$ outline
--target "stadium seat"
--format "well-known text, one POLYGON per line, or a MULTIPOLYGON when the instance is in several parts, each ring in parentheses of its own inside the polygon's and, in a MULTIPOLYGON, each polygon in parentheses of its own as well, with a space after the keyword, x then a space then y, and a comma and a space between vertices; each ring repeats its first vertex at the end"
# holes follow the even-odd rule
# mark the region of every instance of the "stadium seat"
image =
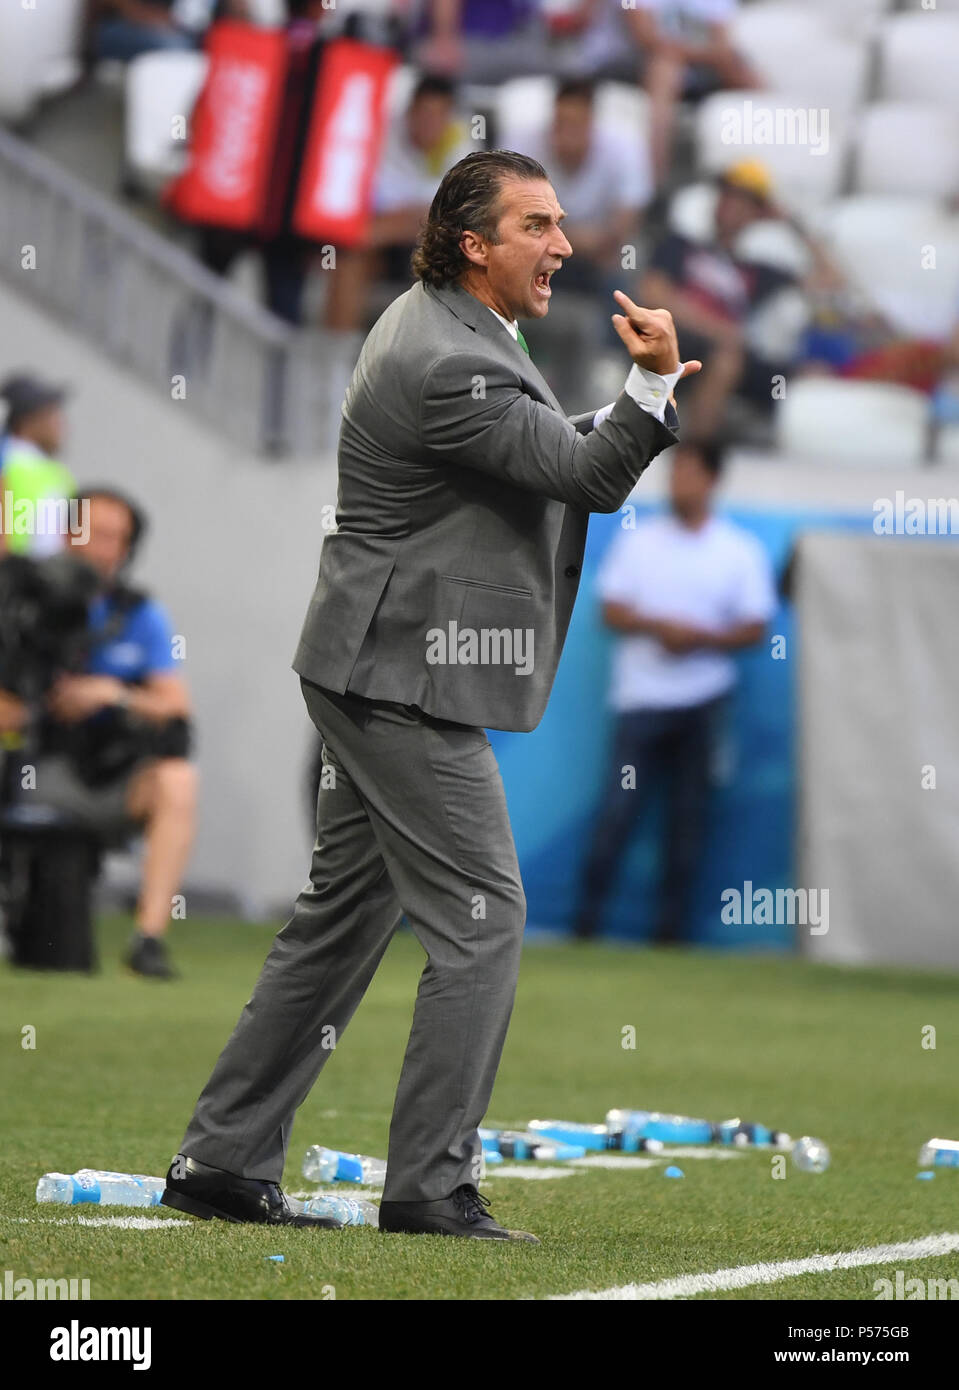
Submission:
POLYGON ((886 383, 836 381, 830 378, 806 377, 790 383, 777 414, 779 448, 791 458, 832 465, 905 467, 921 463, 926 451, 928 400, 922 392, 903 386, 886 383))
POLYGON ((848 143, 847 126, 830 111, 826 113, 827 125, 809 125, 807 104, 789 95, 760 91, 722 91, 709 96, 700 105, 696 121, 697 166, 703 174, 716 174, 741 159, 758 159, 767 166, 773 178, 777 198, 798 212, 808 212, 810 206, 821 205, 838 195, 843 184, 848 143), (773 143, 759 143, 767 133, 763 126, 764 113, 772 113, 769 119, 781 122, 783 139, 773 143))
POLYGON ((268 28, 281 27, 286 21, 286 7, 285 0, 247 0, 247 7, 251 21, 261 27, 268 28))
POLYGON ((948 216, 934 200, 873 195, 856 195, 836 201, 825 213, 817 229, 825 238, 841 268, 866 299, 882 311, 893 327, 905 335, 943 339, 950 333, 959 303, 959 218, 948 216))
MULTIPOLYGON (((898 102, 879 102, 869 107, 861 114, 855 145, 854 189, 864 193, 918 195, 946 199, 959 187, 959 107, 952 110, 929 104, 898 102)), ((955 61, 959 79, 959 53, 958 49, 955 61)))
POLYGON ((42 98, 64 90, 73 84, 81 74, 80 49, 86 0, 56 0, 27 9, 18 3, 0 4, 0 120, 16 124, 29 118, 42 98))
MULTIPOLYGON (((899 6, 899 0, 805 0, 805 8, 818 12, 826 19, 834 32, 857 37, 867 37, 872 35, 885 16, 899 6)), ((938 0, 939 7, 944 9, 944 0, 938 0)))
POLYGON ((682 186, 670 200, 667 217, 670 230, 694 241, 705 242, 710 238, 713 226, 713 214, 717 193, 715 185, 709 182, 699 181, 682 186))
POLYGON ((144 188, 155 191, 182 168, 187 146, 186 141, 175 141, 172 135, 172 122, 177 115, 189 117, 205 76, 207 61, 205 54, 190 52, 155 52, 140 56, 128 64, 126 74, 125 157, 128 176, 144 188))
POLYGON ((959 60, 959 14, 940 13, 932 10, 891 16, 883 24, 879 32, 879 96, 885 100, 937 102, 953 107, 959 106, 959 83, 956 78, 959 60))
POLYGON ((762 78, 766 87, 775 92, 795 92, 793 103, 826 107, 841 116, 856 109, 865 98, 870 53, 869 42, 862 28, 845 33, 833 29, 833 13, 826 6, 804 5, 755 4, 739 9, 732 23, 733 41, 762 78), (801 83, 797 83, 797 72, 803 73, 801 83))

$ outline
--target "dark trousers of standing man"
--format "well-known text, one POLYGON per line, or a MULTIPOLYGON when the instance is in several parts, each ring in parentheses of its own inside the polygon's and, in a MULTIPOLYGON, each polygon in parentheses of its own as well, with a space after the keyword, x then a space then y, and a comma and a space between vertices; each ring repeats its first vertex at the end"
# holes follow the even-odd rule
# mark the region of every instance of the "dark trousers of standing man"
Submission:
POLYGON ((662 871, 653 938, 660 943, 680 941, 688 932, 692 892, 701 859, 716 750, 728 697, 724 696, 690 707, 637 709, 617 716, 611 756, 604 784, 604 798, 586 861, 573 933, 584 939, 595 935, 599 928, 602 909, 639 814, 644 810, 654 783, 663 781, 666 797, 665 839, 662 857, 662 871))
POLYGON ((514 1001, 526 907, 498 765, 484 730, 431 718, 415 707, 336 694, 303 680, 304 699, 324 743, 324 773, 317 803, 317 834, 309 883, 298 897, 292 918, 275 938, 256 987, 201 1096, 179 1151, 204 1163, 244 1177, 280 1182, 294 1117, 365 993, 403 914, 427 954, 392 1116, 384 1201, 430 1201, 448 1197, 461 1183, 479 1184, 477 1128, 486 1113, 514 1001))

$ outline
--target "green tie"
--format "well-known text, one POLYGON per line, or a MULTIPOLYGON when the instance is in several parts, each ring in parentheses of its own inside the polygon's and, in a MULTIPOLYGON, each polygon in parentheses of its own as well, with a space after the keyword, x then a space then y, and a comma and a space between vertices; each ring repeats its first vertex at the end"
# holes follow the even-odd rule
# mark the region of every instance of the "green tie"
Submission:
POLYGON ((531 356, 530 351, 524 336, 523 335, 517 324, 517 341, 528 357, 531 356))

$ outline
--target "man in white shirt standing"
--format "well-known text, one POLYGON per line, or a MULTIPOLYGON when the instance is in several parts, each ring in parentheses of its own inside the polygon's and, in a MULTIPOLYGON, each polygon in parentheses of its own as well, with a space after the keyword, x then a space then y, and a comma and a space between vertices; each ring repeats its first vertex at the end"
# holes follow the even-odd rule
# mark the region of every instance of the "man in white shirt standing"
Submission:
POLYGON ((764 549, 750 533, 713 513, 712 502, 722 460, 714 443, 686 442, 674 449, 670 486, 671 513, 654 516, 619 534, 604 558, 598 582, 604 623, 619 636, 614 658, 610 699, 617 721, 603 801, 583 875, 573 934, 584 940, 599 930, 603 905, 637 819, 658 779, 665 784, 667 807, 661 886, 653 939, 671 944, 688 933, 691 892, 701 857, 711 781, 722 722, 737 676, 733 653, 758 643, 777 605, 773 573, 764 549))

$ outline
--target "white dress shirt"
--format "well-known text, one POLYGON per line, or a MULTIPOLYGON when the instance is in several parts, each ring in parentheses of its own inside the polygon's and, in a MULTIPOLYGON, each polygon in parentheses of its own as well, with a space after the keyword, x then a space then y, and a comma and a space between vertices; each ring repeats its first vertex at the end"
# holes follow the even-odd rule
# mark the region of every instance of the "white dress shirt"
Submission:
MULTIPOLYGON (((682 376, 682 366, 675 372, 661 375, 639 367, 634 363, 626 379, 624 389, 641 408, 654 415, 660 422, 664 422, 666 405, 675 385, 682 376)), ((509 321, 495 310, 486 306, 518 342, 518 325, 516 320, 509 321)), ((595 412, 592 427, 596 427, 612 412, 615 402, 611 402, 595 412)))
MULTIPOLYGON (((596 588, 601 601, 621 604, 652 618, 683 623, 720 633, 739 623, 767 622, 777 609, 774 575, 764 548, 755 536, 724 518, 712 516, 699 529, 690 529, 668 513, 642 520, 634 529, 619 531, 603 558, 596 588)), ((646 708, 677 708, 698 705, 729 691, 736 682, 737 666, 731 653, 707 648, 673 654, 649 634, 620 634, 614 651, 610 703, 617 712, 646 708)))

